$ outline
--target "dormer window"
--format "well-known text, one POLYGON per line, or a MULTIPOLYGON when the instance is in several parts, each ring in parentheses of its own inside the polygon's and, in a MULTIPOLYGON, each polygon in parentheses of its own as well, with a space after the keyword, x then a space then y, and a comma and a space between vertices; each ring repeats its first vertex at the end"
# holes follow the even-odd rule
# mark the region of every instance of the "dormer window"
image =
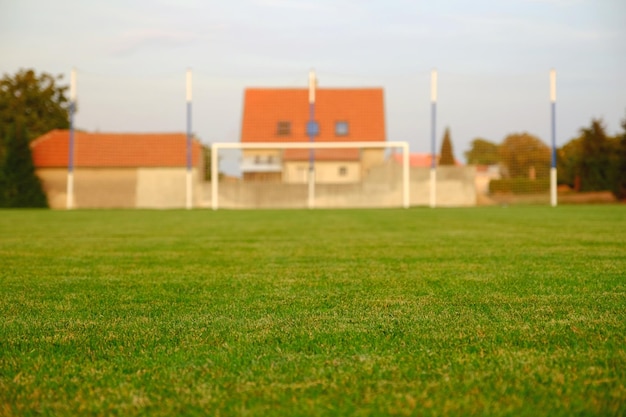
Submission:
POLYGON ((349 125, 347 121, 337 121, 335 124, 335 135, 338 136, 347 136, 349 133, 349 125))
POLYGON ((280 136, 287 136, 291 135, 291 123, 288 121, 279 121, 277 124, 277 135, 280 136))

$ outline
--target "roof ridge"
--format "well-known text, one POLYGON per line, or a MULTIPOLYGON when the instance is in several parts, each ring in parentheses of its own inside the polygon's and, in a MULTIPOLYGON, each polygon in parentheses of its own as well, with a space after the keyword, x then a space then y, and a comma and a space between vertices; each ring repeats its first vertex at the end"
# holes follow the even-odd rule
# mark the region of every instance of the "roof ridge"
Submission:
POLYGON ((54 137, 57 133, 65 131, 68 131, 68 129, 53 129, 36 138, 30 142, 30 146, 32 147, 42 142, 49 140, 54 137))

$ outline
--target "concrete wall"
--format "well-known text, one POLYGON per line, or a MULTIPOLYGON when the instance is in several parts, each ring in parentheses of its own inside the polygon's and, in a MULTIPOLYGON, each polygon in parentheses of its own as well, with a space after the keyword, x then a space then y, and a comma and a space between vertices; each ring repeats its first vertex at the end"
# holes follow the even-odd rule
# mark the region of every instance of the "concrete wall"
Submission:
MULTIPOLYGON (((74 170, 74 208, 152 208, 156 209, 181 208, 186 207, 186 168, 79 168, 74 170)), ((51 208, 66 209, 67 168, 56 168, 54 169, 38 169, 37 174, 41 180, 51 208)), ((202 193, 203 189, 197 168, 192 172, 193 196, 194 206, 199 206, 203 199, 202 193)))
MULTIPOLYGON (((150 208, 161 209, 186 207, 186 168, 94 169, 75 169, 75 208, 150 208)), ((388 162, 371 168, 369 174, 362 181, 340 184, 317 183, 315 189, 315 206, 320 208, 345 207, 402 207, 402 168, 398 163, 388 162)), ((223 208, 306 208, 308 199, 308 187, 307 183, 295 184, 233 181, 219 183, 219 205, 223 208)), ((475 180, 476 170, 474 166, 458 167, 438 167, 437 174, 437 206, 446 207, 477 206, 477 196, 475 180)), ((51 207, 61 209, 66 208, 66 169, 41 169, 37 171, 51 207)), ((410 168, 410 206, 429 206, 429 168, 410 168)), ((211 207, 210 184, 202 181, 198 170, 193 171, 193 207, 211 207)), ((358 171, 359 167, 356 163, 354 169, 358 171)))
MULTIPOLYGON (((136 208, 177 208, 186 207, 186 184, 187 172, 186 168, 137 168, 136 203, 136 208)), ((192 172, 192 189, 193 205, 198 206, 202 200, 202 185, 199 181, 198 176, 198 171, 194 169, 192 172)))
MULTIPOLYGON (((401 165, 394 163, 386 163, 370 170, 370 174, 362 182, 347 184, 327 184, 319 183, 315 185, 315 208, 383 207, 401 207, 403 202, 402 175, 401 165)), ((219 184, 219 208, 306 208, 308 199, 308 187, 306 183, 294 184, 233 181, 219 184)), ((439 167, 437 171, 437 207, 464 207, 477 205, 477 198, 475 182, 475 167, 439 167)), ((411 168, 410 173, 410 206, 428 206, 430 193, 430 168, 411 168)), ((203 205, 210 206, 211 202, 208 197, 203 205)), ((210 193, 204 194, 209 197, 210 193)))
POLYGON ((66 208, 67 169, 47 168, 45 169, 37 169, 36 173, 42 183, 42 187, 47 197, 49 206, 54 209, 66 208))
MULTIPOLYGON (((436 175, 436 206, 443 207, 464 207, 477 205, 477 194, 475 180, 476 171, 475 166, 442 166, 437 168, 436 175)), ((430 168, 419 168, 410 168, 411 186, 410 185, 411 202, 411 206, 425 206, 430 204, 430 168)))

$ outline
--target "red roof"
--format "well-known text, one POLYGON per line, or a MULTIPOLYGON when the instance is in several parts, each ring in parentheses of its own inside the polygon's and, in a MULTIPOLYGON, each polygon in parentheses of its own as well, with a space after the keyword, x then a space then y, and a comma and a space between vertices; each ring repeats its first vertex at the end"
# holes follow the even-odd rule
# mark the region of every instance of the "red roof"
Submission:
MULTIPOLYGON (((74 137, 74 167, 185 167, 187 163, 187 136, 183 133, 155 134, 101 133, 75 132, 74 137)), ((69 130, 53 130, 34 140, 31 144, 34 165, 38 168, 67 167, 69 154, 69 130)), ((192 143, 192 159, 194 167, 198 165, 202 155, 200 142, 194 139, 192 143)))
MULTIPOLYGON (((320 142, 357 141, 386 141, 383 88, 361 88, 359 89, 317 89, 315 95, 315 119, 319 124, 319 135, 314 140, 320 142), (335 123, 340 121, 348 122, 348 135, 340 136, 335 135, 335 123)), ((305 129, 310 117, 309 94, 308 89, 264 89, 252 88, 245 91, 241 142, 304 142, 310 140, 305 129), (291 131, 289 135, 281 136, 277 134, 277 125, 282 121, 290 123, 291 131)))

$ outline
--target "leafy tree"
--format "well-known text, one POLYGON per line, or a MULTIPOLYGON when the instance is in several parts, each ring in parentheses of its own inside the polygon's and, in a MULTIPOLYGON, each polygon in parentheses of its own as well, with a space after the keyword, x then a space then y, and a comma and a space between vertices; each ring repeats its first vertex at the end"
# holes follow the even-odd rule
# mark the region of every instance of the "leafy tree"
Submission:
POLYGON ((204 162, 204 180, 206 181, 210 181, 211 179, 211 147, 209 146, 203 145, 202 147, 202 151, 204 162))
POLYGON ((455 165, 455 161, 452 144, 450 136, 449 128, 446 128, 443 139, 440 154, 439 165, 443 166, 448 165, 455 165))
POLYGON ((561 184, 565 184, 578 190, 580 183, 580 167, 582 160, 584 157, 582 145, 582 138, 578 137, 571 140, 557 150, 557 166, 558 182, 561 184))
POLYGON ((527 178, 531 177, 544 178, 549 175, 551 159, 550 148, 546 145, 537 137, 527 133, 515 133, 507 136, 499 148, 500 159, 506 170, 506 172, 510 178, 527 178))
POLYGON ((612 152, 614 147, 612 141, 606 134, 605 129, 601 120, 593 119, 590 127, 581 129, 581 134, 580 138, 581 144, 582 157, 578 166, 578 171, 581 181, 580 191, 599 191, 612 189, 612 181, 614 177, 613 170, 615 166, 612 156, 612 152))
POLYGON ((29 143, 33 139, 54 129, 69 127, 69 101, 66 94, 68 87, 57 84, 62 76, 53 76, 47 73, 38 74, 32 69, 22 69, 12 76, 4 74, 0 81, 0 206, 9 207, 47 207, 46 196, 42 191, 40 181, 35 175, 29 143))
POLYGON ((24 127, 15 124, 6 129, 5 150, 5 155, 0 174, 0 207, 48 207, 47 199, 45 194, 42 189, 41 183, 39 179, 36 175, 27 133, 24 127))
POLYGON ((499 146, 496 144, 481 138, 476 138, 472 141, 470 150, 464 153, 468 164, 477 165, 494 165, 500 163, 499 146))
POLYGON ((613 193, 619 200, 626 199, 626 116, 622 121, 622 125, 623 131, 621 135, 616 138, 616 165, 614 170, 615 176, 612 189, 613 193))
POLYGON ((21 69, 13 77, 6 74, 0 80, 0 125, 9 126, 16 124, 24 127, 28 133, 29 141, 51 130, 59 128, 64 129, 69 127, 69 101, 65 94, 69 87, 59 85, 58 80, 62 79, 62 74, 55 77, 45 72, 38 75, 31 69, 26 70, 21 69))

